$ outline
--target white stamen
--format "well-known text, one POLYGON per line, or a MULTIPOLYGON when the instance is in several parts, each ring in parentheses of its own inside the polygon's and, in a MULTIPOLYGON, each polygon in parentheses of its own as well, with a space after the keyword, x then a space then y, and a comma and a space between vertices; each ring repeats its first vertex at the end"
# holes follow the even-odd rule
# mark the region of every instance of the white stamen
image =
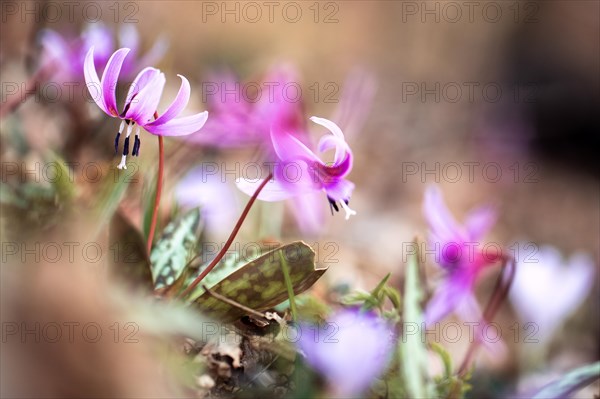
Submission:
POLYGON ((132 131, 133 127, 132 123, 127 125, 127 130, 126 137, 129 137, 132 131))
POLYGON ((118 166, 118 169, 127 169, 126 162, 126 155, 122 155, 121 161, 118 166))
POLYGON ((340 203, 341 207, 343 208, 346 213, 345 218, 345 220, 349 220, 350 216, 354 216, 357 215, 357 212, 353 210, 342 200, 340 203))
MULTIPOLYGON (((126 162, 127 155, 123 154, 120 162, 118 166, 118 169, 127 169, 126 162)), ((133 126, 132 124, 128 124, 127 127, 126 138, 128 138, 132 132, 133 126)), ((123 121, 121 125, 122 126, 125 122, 123 121)))
POLYGON ((122 121, 119 128, 119 134, 123 132, 125 125, 125 120, 122 120, 122 121))

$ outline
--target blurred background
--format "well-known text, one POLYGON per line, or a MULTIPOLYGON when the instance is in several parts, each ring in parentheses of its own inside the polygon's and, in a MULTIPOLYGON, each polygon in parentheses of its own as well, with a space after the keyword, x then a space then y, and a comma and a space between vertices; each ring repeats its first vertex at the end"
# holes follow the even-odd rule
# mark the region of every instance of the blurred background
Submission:
MULTIPOLYGON (((210 109, 206 83, 215 71, 230 70, 243 82, 260 82, 271 66, 282 63, 294 67, 306 118, 315 115, 335 120, 343 114, 356 116, 355 128, 345 134, 356 158, 350 178, 356 185, 350 204, 359 214, 347 221, 339 214, 329 217, 320 231, 306 235, 295 225, 289 204, 259 204, 259 213, 242 231, 240 242, 256 239, 256 226, 261 223, 260 238, 288 241, 297 237, 316 244, 330 269, 314 289, 372 289, 389 271, 398 286, 402 281, 406 246, 416 235, 425 239, 427 228, 420 209, 427 184, 440 184, 451 212, 461 221, 470 208, 489 203, 498 206, 499 220, 488 239, 512 251, 532 242, 532 259, 542 259, 540 248, 552 247, 548 268, 531 274, 527 284, 517 287, 526 293, 507 302, 498 316, 508 351, 503 357, 480 354, 470 397, 506 397, 544 385, 568 369, 598 360, 600 324, 598 265, 600 253, 600 171, 597 154, 600 142, 600 51, 600 3, 593 1, 517 1, 447 2, 377 1, 228 2, 170 1, 78 2, 73 8, 62 1, 2 1, 0 68, 2 75, 2 107, 13 103, 12 94, 34 75, 42 63, 41 32, 46 28, 75 38, 88 25, 101 23, 115 31, 133 25, 140 34, 142 52, 166 38, 168 49, 156 66, 165 71, 167 82, 162 107, 175 95, 179 82, 176 74, 185 75, 193 85, 189 113, 210 109), (519 302, 541 303, 536 316, 558 319, 548 339, 524 342, 524 322, 519 302), (539 296, 564 298, 570 305, 559 311, 539 296), (576 265, 578 261, 594 268, 591 274, 576 265), (272 227, 271 219, 282 220, 282 229, 272 227), (569 275, 585 275, 586 284, 569 275), (515 322, 523 335, 514 337, 515 322), (567 281, 580 288, 568 290, 567 281)), ((85 86, 80 83, 67 101, 64 84, 58 97, 48 90, 29 98, 1 120, 2 165, 43 162, 49 150, 72 162, 97 162, 106 172, 117 161, 112 152, 118 121, 101 116, 94 103, 83 97, 85 86)), ((24 302, 15 292, 42 303, 16 313, 26 319, 59 306, 79 308, 79 298, 88 298, 88 291, 41 273, 28 274, 31 284, 12 268, 8 269, 3 258, 2 305, 11 310, 24 302), (48 296, 66 297, 61 301, 43 303, 48 296)), ((256 149, 231 149, 191 146, 175 139, 167 141, 167 178, 162 210, 165 219, 176 205, 176 183, 192 167, 210 158, 231 164, 257 161, 256 149)), ((37 214, 32 204, 19 214, 20 226, 2 210, 2 242, 43 235, 47 238, 84 234, 91 229, 84 213, 40 228, 52 215, 37 214)), ((146 134, 133 172, 141 177, 132 184, 120 207, 133 224, 140 225, 140 197, 154 174, 157 150, 154 138, 146 134)), ((225 238, 247 198, 234 189, 235 175, 229 174, 224 181, 231 189, 229 211, 209 232, 217 241, 225 238)), ((82 178, 79 199, 92 202, 99 194, 100 186, 82 178)), ((488 299, 498 271, 490 271, 477 286, 482 303, 488 299)), ((2 185, 14 187, 23 182, 3 166, 2 185)), ((465 351, 467 342, 446 343, 458 360, 465 351)), ((433 284, 440 271, 428 261, 429 284, 433 284)), ((140 363, 145 365, 146 346, 134 347, 140 363)), ((16 381, 15 392, 22 392, 28 381, 16 381)), ((518 262, 526 263, 523 251, 513 253, 518 262)), ((144 396, 145 382, 131 392, 144 396)), ((324 132, 315 128, 311 133, 314 141, 324 132)), ((66 361, 77 375, 76 359, 66 361)), ((598 394, 598 384, 582 395, 598 394)), ((129 395, 114 384, 117 395, 129 395)), ((149 367, 143 381, 156 371, 149 367)), ((330 212, 323 197, 322 212, 330 212)), ((106 364, 106 373, 119 375, 106 364)), ((81 285, 97 285, 83 278, 81 285)), ((64 392, 57 383, 54 392, 64 392)), ((432 360, 431 368, 442 367, 432 360)))

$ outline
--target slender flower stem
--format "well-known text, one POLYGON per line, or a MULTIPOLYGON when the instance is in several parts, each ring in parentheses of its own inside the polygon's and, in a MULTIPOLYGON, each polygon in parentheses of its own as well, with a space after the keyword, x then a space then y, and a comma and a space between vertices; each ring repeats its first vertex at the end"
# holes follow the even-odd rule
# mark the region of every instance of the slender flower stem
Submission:
MULTIPOLYGON (((161 197, 162 187, 163 183, 164 165, 164 148, 163 137, 160 135, 158 135, 159 153, 159 162, 157 179, 155 196, 154 205, 147 243, 147 253, 150 254, 152 247, 155 231, 158 214, 159 205, 161 197)), ((156 120, 159 117, 155 111, 154 116, 156 120)))
MULTIPOLYGON (((496 283, 492 296, 485 309, 482 318, 483 322, 487 323, 491 321, 499 309, 501 305, 506 298, 515 276, 516 268, 516 264, 514 258, 506 258, 503 265, 503 269, 496 283)), ((477 348, 479 347, 480 339, 476 337, 470 345, 457 374, 463 376, 467 373, 469 366, 477 348)))
POLYGON ((271 179, 272 179, 273 175, 269 174, 256 190, 248 202, 225 244, 213 260, 202 272, 177 298, 181 299, 186 297, 204 278, 216 266, 226 253, 231 245, 243 223, 256 199, 262 190, 271 179))

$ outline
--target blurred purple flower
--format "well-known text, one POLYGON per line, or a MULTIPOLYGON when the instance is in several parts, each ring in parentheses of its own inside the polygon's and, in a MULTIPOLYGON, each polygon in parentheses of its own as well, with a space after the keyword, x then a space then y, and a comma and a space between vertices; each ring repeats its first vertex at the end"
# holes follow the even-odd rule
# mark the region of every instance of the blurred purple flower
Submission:
POLYGON ((175 194, 178 203, 182 206, 187 208, 200 207, 202 218, 210 232, 219 235, 227 235, 236 221, 238 205, 232 188, 217 175, 207 170, 202 166, 198 166, 189 171, 176 187, 175 194))
MULTIPOLYGON (((345 210, 346 219, 357 213, 348 206, 350 196, 354 188, 354 184, 344 178, 351 172, 353 161, 353 156, 341 130, 335 123, 323 118, 311 117, 311 121, 327 128, 331 134, 322 137, 319 142, 317 148, 319 152, 334 150, 334 160, 331 164, 325 162, 309 148, 289 132, 278 127, 274 127, 271 132, 273 147, 278 159, 273 168, 273 179, 259 194, 258 199, 266 201, 277 201, 293 197, 299 197, 316 192, 324 192, 332 209, 339 212, 339 207, 345 210)), ((261 180, 238 179, 237 185, 245 194, 252 195, 260 184, 261 180)))
MULTIPOLYGON (((62 34, 50 29, 43 29, 40 34, 40 41, 42 48, 41 67, 55 68, 53 78, 61 83, 82 81, 83 61, 87 52, 90 47, 95 47, 95 66, 99 67, 106 64, 110 56, 115 50, 115 40, 113 31, 100 22, 88 25, 81 35, 74 35, 62 34)), ((142 68, 159 62, 166 52, 167 42, 165 38, 159 38, 151 49, 142 56, 139 49, 139 36, 137 30, 133 25, 125 24, 120 27, 119 34, 119 46, 131 49, 134 61, 122 67, 121 72, 126 79, 132 78, 135 72, 142 68)))
POLYGON ((483 252, 481 240, 496 222, 496 214, 494 209, 488 206, 471 211, 466 217, 464 225, 460 225, 454 218, 444 203, 440 189, 436 186, 431 186, 426 189, 423 211, 430 229, 430 246, 435 247, 436 261, 447 273, 445 279, 437 289, 427 306, 425 313, 425 323, 429 325, 440 321, 452 312, 456 312, 460 318, 466 321, 481 321, 482 314, 474 294, 474 283, 484 267, 492 264, 499 259, 500 254, 483 252))
POLYGON ((278 64, 269 71, 260 84, 253 82, 242 85, 233 73, 226 71, 215 73, 203 84, 208 102, 208 108, 211 113, 211 118, 203 129, 203 135, 193 135, 186 138, 190 142, 202 145, 224 148, 243 147, 251 145, 257 145, 268 151, 270 147, 270 133, 271 127, 276 125, 296 132, 302 121, 302 103, 299 98, 287 98, 285 87, 292 85, 297 85, 297 73, 291 65, 278 64), (256 87, 257 94, 249 94, 248 88, 256 87))
POLYGON ((509 295, 512 303, 522 322, 526 323, 531 322, 535 323, 538 331, 536 337, 543 341, 547 341, 566 318, 582 304, 593 286, 595 270, 594 262, 587 254, 579 253, 573 255, 568 259, 564 259, 559 251, 551 246, 541 246, 536 254, 531 254, 529 243, 526 247, 520 244, 521 254, 528 254, 524 259, 517 259, 519 266, 516 270, 515 278, 509 295))
POLYGON ((127 131, 124 143, 122 158, 118 168, 126 168, 126 157, 129 153, 129 137, 135 124, 138 126, 132 151, 133 156, 139 155, 140 144, 139 131, 140 126, 151 134, 163 136, 178 136, 190 134, 199 130, 204 124, 208 116, 206 111, 186 117, 176 118, 186 107, 190 96, 190 83, 183 75, 177 75, 183 80, 176 98, 159 117, 151 121, 159 103, 165 82, 165 76, 160 70, 150 67, 144 68, 136 77, 129 89, 122 112, 119 113, 116 103, 116 89, 122 64, 130 49, 124 48, 117 50, 109 59, 104 70, 101 81, 98 77, 94 63, 94 46, 87 53, 84 64, 84 73, 87 87, 97 105, 108 115, 122 120, 119 130, 115 139, 115 152, 117 152, 120 135, 127 124, 127 131))
POLYGON ((317 330, 313 327, 300 324, 302 333, 298 342, 299 349, 305 354, 308 364, 326 378, 332 394, 338 397, 353 397, 364 393, 376 378, 384 372, 391 358, 394 338, 391 328, 373 313, 364 313, 357 309, 346 309, 338 312, 322 327, 317 330))

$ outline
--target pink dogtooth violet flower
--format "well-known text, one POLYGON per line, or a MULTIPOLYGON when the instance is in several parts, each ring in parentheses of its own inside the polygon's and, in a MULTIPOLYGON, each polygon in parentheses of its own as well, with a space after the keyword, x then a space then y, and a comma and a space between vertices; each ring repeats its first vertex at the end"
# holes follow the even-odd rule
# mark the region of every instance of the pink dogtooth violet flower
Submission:
POLYGON ((497 262, 501 255, 494 251, 484 251, 483 238, 495 223, 496 219, 496 212, 492 207, 487 206, 473 210, 467 216, 463 225, 459 224, 445 205, 440 189, 436 186, 429 186, 426 191, 423 209, 430 231, 429 243, 436 251, 436 261, 447 273, 444 280, 437 289, 426 307, 425 316, 425 323, 429 325, 438 322, 454 311, 463 321, 480 321, 482 313, 474 295, 474 283, 484 268, 497 262))
POLYGON ((203 126, 209 116, 207 111, 188 116, 176 118, 187 106, 190 96, 190 83, 183 75, 178 75, 182 81, 178 94, 164 112, 154 119, 166 80, 164 74, 158 69, 151 67, 144 68, 135 78, 128 91, 122 111, 119 111, 116 102, 116 89, 122 65, 130 49, 124 48, 118 50, 109 58, 100 80, 94 64, 94 46, 88 50, 84 63, 84 74, 87 87, 95 102, 107 115, 117 118, 122 121, 114 142, 116 154, 118 151, 119 139, 125 128, 127 128, 123 148, 121 161, 118 166, 119 169, 126 169, 126 158, 129 154, 129 137, 136 126, 135 139, 132 150, 132 156, 138 156, 141 144, 140 135, 140 127, 152 134, 159 136, 182 136, 196 132, 203 126))
MULTIPOLYGON (((258 195, 258 199, 266 201, 277 201, 289 198, 307 195, 317 192, 324 192, 332 210, 338 211, 342 208, 346 214, 346 219, 357 213, 349 207, 349 200, 355 185, 345 178, 350 172, 353 164, 352 151, 346 142, 342 131, 335 123, 329 120, 313 116, 309 120, 328 129, 330 134, 322 137, 317 146, 319 153, 334 149, 334 160, 330 163, 326 163, 312 150, 295 136, 278 126, 274 126, 271 131, 271 138, 274 151, 278 159, 273 168, 273 178, 258 195)), ((261 180, 238 179, 236 183, 242 192, 252 196, 260 184, 261 180)))
POLYGON ((211 73, 203 84, 207 106, 211 113, 211 118, 204 127, 202 135, 191 135, 184 139, 189 142, 196 145, 218 148, 242 148, 252 146, 257 146, 263 150, 271 147, 270 131, 273 125, 279 125, 287 127, 297 133, 296 127, 301 125, 303 118, 303 102, 299 99, 287 97, 285 87, 296 87, 298 83, 298 74, 292 65, 280 63, 272 66, 267 72, 259 84, 255 82, 240 83, 238 77, 230 71, 222 70, 211 73), (249 88, 257 87, 257 93, 253 95, 249 94, 249 88))
POLYGON ((115 49, 115 43, 118 42, 120 46, 131 49, 132 60, 122 67, 121 74, 127 79, 133 78, 136 71, 146 66, 155 64, 161 60, 167 50, 168 42, 163 36, 157 39, 151 49, 142 54, 140 47, 139 33, 134 25, 128 24, 122 25, 117 32, 100 22, 87 24, 81 33, 71 32, 60 32, 50 29, 43 29, 39 35, 39 42, 41 46, 41 67, 53 68, 53 80, 63 83, 70 82, 83 82, 83 63, 86 54, 90 47, 95 46, 95 63, 96 67, 106 64, 115 49))

